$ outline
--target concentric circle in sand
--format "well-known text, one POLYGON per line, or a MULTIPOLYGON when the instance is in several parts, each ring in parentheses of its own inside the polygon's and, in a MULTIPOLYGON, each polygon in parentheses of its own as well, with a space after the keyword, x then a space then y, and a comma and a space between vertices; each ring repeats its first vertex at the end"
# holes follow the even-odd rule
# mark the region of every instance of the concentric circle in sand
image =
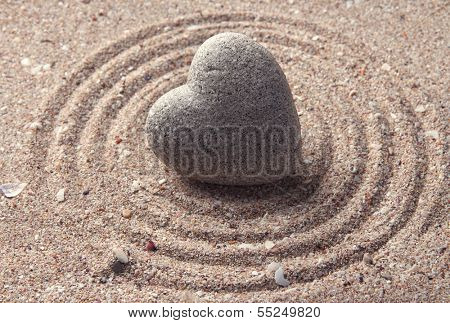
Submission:
MULTIPOLYGON (((367 79, 362 87, 356 78, 348 78, 357 63, 376 61, 369 48, 313 24, 289 18, 238 13, 190 17, 150 26, 128 34, 88 57, 74 70, 48 101, 43 130, 36 135, 33 156, 49 174, 46 185, 53 190, 70 183, 75 191, 87 187, 97 187, 102 201, 96 207, 124 206, 134 211, 132 236, 151 237, 158 244, 158 251, 146 262, 158 271, 149 284, 168 288, 236 292, 248 291, 253 292, 278 288, 272 276, 265 274, 266 265, 273 261, 282 262, 287 277, 293 285, 320 279, 325 275, 361 260, 364 254, 376 252, 407 227, 412 234, 420 235, 437 219, 432 216, 437 202, 432 198, 445 190, 444 157, 436 153, 433 140, 423 135, 429 125, 420 122, 408 101, 405 90, 396 88, 387 75, 382 77, 383 82, 367 79), (223 31, 237 31, 251 36, 272 52, 284 70, 295 98, 302 128, 305 173, 300 183, 286 182, 256 188, 235 188, 186 183, 168 173, 147 149, 143 129, 148 110, 159 96, 186 81, 189 65, 197 47, 210 36, 223 31), (129 192, 130 182, 137 179, 143 183, 144 189, 134 195, 129 192), (381 90, 390 103, 377 102, 381 90), (431 187, 428 180, 439 177, 440 185, 431 187), (276 244, 270 249, 265 247, 266 240, 276 244), (162 185, 157 182, 164 177, 168 182, 162 185)), ((139 249, 138 245, 131 245, 130 250, 139 249)), ((140 279, 130 276, 129 281, 140 279)))

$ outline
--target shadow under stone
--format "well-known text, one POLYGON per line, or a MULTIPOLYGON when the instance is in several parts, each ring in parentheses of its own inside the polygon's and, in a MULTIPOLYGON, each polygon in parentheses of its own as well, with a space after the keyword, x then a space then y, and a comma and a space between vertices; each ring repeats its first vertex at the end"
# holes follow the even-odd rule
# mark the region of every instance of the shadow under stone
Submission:
POLYGON ((177 178, 174 184, 177 185, 177 193, 170 196, 174 201, 190 211, 197 213, 207 212, 209 216, 219 216, 222 218, 254 218, 263 216, 267 213, 279 212, 291 207, 301 204, 308 200, 316 191, 320 184, 321 177, 289 177, 273 183, 251 186, 231 186, 203 183, 186 179, 177 178))

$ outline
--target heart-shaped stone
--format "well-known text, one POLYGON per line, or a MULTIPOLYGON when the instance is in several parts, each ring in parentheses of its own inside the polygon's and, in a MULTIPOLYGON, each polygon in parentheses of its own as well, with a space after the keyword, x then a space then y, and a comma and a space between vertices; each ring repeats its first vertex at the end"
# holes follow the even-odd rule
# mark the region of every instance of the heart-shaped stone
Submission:
POLYGON ((196 52, 190 67, 187 83, 170 91, 157 100, 149 111, 146 126, 149 146, 160 160, 184 177, 211 183, 231 185, 248 185, 272 182, 298 173, 301 144, 300 139, 300 124, 290 89, 285 76, 275 59, 267 49, 244 34, 227 32, 215 35, 204 42, 196 52))

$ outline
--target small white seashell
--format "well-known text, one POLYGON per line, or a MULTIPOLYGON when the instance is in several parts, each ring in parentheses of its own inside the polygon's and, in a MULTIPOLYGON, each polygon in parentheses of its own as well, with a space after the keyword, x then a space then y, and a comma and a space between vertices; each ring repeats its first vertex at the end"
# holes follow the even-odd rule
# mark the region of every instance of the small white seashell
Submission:
POLYGON ((23 190, 26 187, 27 183, 7 183, 0 185, 0 189, 6 197, 11 198, 16 196, 20 194, 23 190))
POLYGON ((289 281, 284 277, 284 272, 282 267, 279 267, 275 272, 275 280, 276 284, 283 287, 287 287, 289 285, 289 281))

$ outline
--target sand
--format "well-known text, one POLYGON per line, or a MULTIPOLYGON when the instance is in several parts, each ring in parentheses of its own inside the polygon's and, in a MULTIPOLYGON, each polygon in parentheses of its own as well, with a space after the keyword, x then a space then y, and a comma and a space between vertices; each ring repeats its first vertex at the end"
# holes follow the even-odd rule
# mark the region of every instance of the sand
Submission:
POLYGON ((448 302, 449 278, 448 159, 448 4, 444 1, 402 2, 357 0, 328 2, 304 1, 215 5, 208 2, 120 3, 109 1, 51 2, 38 0, 32 4, 1 3, 0 80, 0 184, 12 182, 28 183, 23 192, 13 198, 0 197, 0 300, 4 302, 165 302, 192 301, 215 302, 448 302), (163 94, 185 82, 189 65, 197 47, 207 38, 222 31, 235 31, 247 34, 270 49, 283 69, 293 92, 302 128, 303 156, 306 167, 301 183, 283 182, 259 188, 234 188, 192 184, 181 180, 160 165, 145 145, 144 125, 149 106, 163 94), (289 285, 281 288, 267 265, 280 262, 289 285), (113 262, 118 251, 123 261, 113 262))

